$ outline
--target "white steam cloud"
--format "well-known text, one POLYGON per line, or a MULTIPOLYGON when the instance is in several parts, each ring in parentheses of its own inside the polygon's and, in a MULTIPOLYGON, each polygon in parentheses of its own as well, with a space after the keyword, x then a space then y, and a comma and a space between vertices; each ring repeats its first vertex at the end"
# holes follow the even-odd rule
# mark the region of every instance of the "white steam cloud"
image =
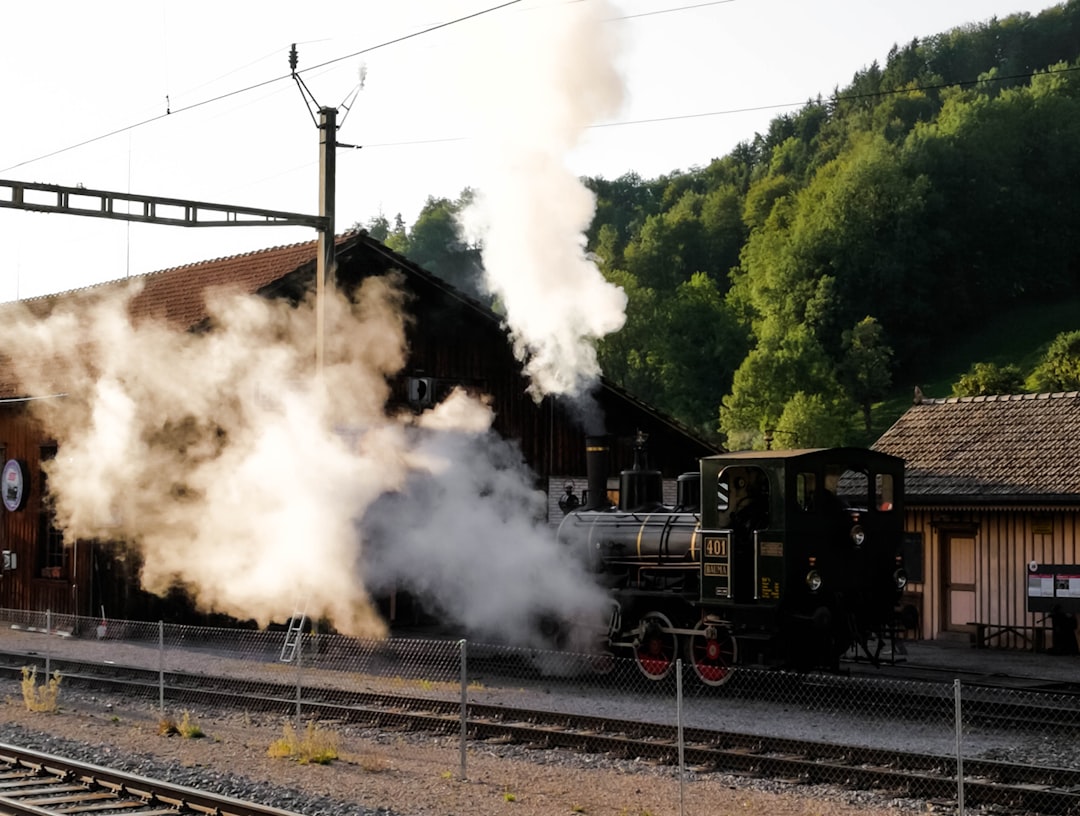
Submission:
MULTIPOLYGON (((493 435, 489 405, 459 392, 421 416, 387 414, 388 382, 407 361, 401 282, 392 277, 367 279, 353 296, 328 295, 324 376, 312 379, 314 312, 311 297, 296 307, 283 302, 221 292, 209 302, 211 330, 201 333, 177 331, 162 322, 129 320, 130 291, 120 298, 70 298, 50 316, 11 321, 4 330, 25 393, 67 393, 66 397, 30 403, 46 434, 58 442, 58 456, 46 465, 58 524, 68 542, 92 538, 138 549, 143 587, 158 594, 183 584, 201 609, 267 622, 287 617, 299 599, 347 633, 376 636, 386 632, 370 594, 404 586, 472 631, 526 641, 546 615, 601 620, 606 598, 584 571, 556 547, 555 536, 543 521, 544 499, 517 448, 493 435)), ((471 238, 483 243, 486 284, 504 309, 513 345, 531 380, 531 396, 568 395, 584 405, 600 374, 594 342, 624 325, 626 298, 585 255, 585 233, 594 212, 594 198, 565 163, 588 126, 616 112, 623 98, 609 4, 596 0, 501 16, 498 30, 483 30, 468 64, 476 73, 465 82, 483 116, 482 173, 476 204, 462 218, 471 238)))
POLYGON ((460 392, 421 416, 387 413, 388 379, 403 367, 407 354, 401 282, 394 276, 367 279, 352 298, 328 295, 325 364, 321 384, 312 378, 314 312, 311 298, 296 306, 252 296, 220 293, 209 301, 212 329, 202 333, 181 332, 157 321, 130 321, 127 289, 122 297, 81 299, 43 319, 28 314, 4 327, 9 347, 19 348, 17 375, 25 393, 66 392, 66 397, 29 402, 45 432, 59 443, 57 458, 45 464, 57 519, 68 543, 81 539, 119 542, 140 552, 142 586, 158 594, 183 584, 202 609, 265 622, 287 618, 297 601, 306 598, 310 614, 328 616, 340 631, 374 637, 386 632, 369 592, 404 585, 431 592, 437 606, 482 629, 515 638, 556 600, 562 609, 598 610, 598 589, 557 551, 553 534, 533 516, 542 495, 532 489, 529 472, 490 431, 492 413, 487 405, 460 392), (370 524, 358 523, 375 504, 378 512, 370 524))
POLYGON ((481 116, 479 163, 483 174, 474 204, 462 215, 463 228, 469 240, 482 243, 486 286, 501 302, 518 359, 523 362, 531 383, 530 392, 537 401, 548 395, 585 396, 600 377, 595 340, 620 329, 625 321, 626 293, 606 280, 585 252, 585 234, 595 211, 594 196, 569 169, 566 159, 590 125, 617 112, 623 100, 624 87, 615 65, 617 50, 614 27, 603 20, 614 15, 607 2, 569 3, 500 17, 498 29, 485 31, 470 64, 476 73, 466 81, 481 116))

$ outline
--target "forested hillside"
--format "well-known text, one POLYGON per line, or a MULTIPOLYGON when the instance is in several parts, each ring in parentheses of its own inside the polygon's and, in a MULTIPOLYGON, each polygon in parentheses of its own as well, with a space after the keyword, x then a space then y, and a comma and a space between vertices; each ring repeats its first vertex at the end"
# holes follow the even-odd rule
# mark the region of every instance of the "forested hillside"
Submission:
MULTIPOLYGON (((598 200, 587 243, 608 279, 622 285, 629 297, 626 326, 600 344, 604 376, 728 447, 763 447, 765 430, 774 430, 777 444, 807 446, 870 442, 890 418, 873 407, 900 393, 941 376, 942 357, 1018 311, 1053 304, 1061 335, 1034 359, 1021 337, 1015 358, 973 348, 966 379, 951 382, 957 394, 1007 390, 1080 388, 1080 0, 1070 1, 1039 14, 982 22, 893 48, 883 61, 858 71, 850 85, 772 121, 770 127, 704 167, 659 178, 587 179, 598 200), (1061 303, 1076 303, 1075 319, 1061 316, 1061 303)), ((373 234, 464 289, 478 292, 479 251, 458 239, 453 218, 469 196, 454 201, 431 199, 412 228, 380 218, 367 225, 373 234)))

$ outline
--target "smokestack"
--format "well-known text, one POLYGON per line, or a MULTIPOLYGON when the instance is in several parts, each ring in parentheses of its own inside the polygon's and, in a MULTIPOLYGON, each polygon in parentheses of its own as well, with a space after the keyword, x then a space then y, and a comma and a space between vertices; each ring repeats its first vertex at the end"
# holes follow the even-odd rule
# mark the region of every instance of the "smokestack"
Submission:
POLYGON ((623 470, 620 474, 619 506, 621 510, 628 511, 649 510, 662 506, 663 498, 663 484, 661 471, 647 469, 646 454, 647 434, 639 430, 636 435, 634 445, 634 461, 632 470, 623 470))
POLYGON ((586 438, 586 461, 588 484, 587 502, 584 509, 593 510, 607 510, 611 505, 607 495, 607 480, 610 467, 610 450, 611 440, 610 436, 594 436, 586 438))

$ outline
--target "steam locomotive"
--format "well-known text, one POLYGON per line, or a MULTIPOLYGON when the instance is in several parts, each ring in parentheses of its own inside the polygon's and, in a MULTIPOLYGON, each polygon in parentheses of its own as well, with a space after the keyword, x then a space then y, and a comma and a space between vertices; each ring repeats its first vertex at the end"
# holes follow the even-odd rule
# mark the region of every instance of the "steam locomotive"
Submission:
POLYGON ((676 505, 663 505, 661 473, 646 468, 644 439, 638 435, 633 469, 621 472, 617 505, 607 498, 610 437, 587 439, 588 490, 583 507, 567 510, 557 532, 561 543, 578 554, 610 593, 613 608, 604 640, 613 655, 630 649, 642 674, 654 681, 668 676, 680 654, 701 682, 715 687, 727 682, 737 664, 837 669, 841 655, 856 647, 876 662, 907 580, 902 558, 904 462, 898 458, 868 449, 852 448, 736 452, 702 458, 699 471, 678 477, 676 505))

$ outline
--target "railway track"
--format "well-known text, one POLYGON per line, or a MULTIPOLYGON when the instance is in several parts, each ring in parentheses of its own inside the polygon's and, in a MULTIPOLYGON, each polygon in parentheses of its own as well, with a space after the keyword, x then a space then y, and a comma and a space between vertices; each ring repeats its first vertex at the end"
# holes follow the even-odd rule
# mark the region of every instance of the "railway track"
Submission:
POLYGON ((0 814, 7 816, 50 816, 54 814, 89 813, 122 813, 128 816, 298 816, 290 812, 120 772, 96 766, 0 744, 0 814))
MULTIPOLYGON (((954 799, 957 792, 955 758, 689 727, 681 732, 684 763, 702 772, 712 771, 876 790, 925 799, 954 799)), ((676 726, 493 705, 466 704, 465 732, 470 740, 520 744, 535 748, 557 748, 648 760, 658 764, 679 762, 679 733, 676 726)), ((453 735, 462 731, 462 702, 449 692, 444 700, 405 694, 304 687, 302 700, 303 716, 382 729, 403 729, 453 735)), ((1080 770, 1018 765, 1000 761, 965 759, 963 764, 966 802, 1019 811, 1068 814, 1080 813, 1080 770)), ((164 678, 171 699, 196 696, 203 704, 230 709, 290 712, 297 702, 295 685, 264 682, 238 690, 235 680, 169 672, 164 678)), ((160 692, 158 673, 148 670, 70 661, 52 661, 68 684, 85 684, 154 700, 160 692)), ((9 673, 27 662, 27 656, 3 654, 0 668, 9 673)))

